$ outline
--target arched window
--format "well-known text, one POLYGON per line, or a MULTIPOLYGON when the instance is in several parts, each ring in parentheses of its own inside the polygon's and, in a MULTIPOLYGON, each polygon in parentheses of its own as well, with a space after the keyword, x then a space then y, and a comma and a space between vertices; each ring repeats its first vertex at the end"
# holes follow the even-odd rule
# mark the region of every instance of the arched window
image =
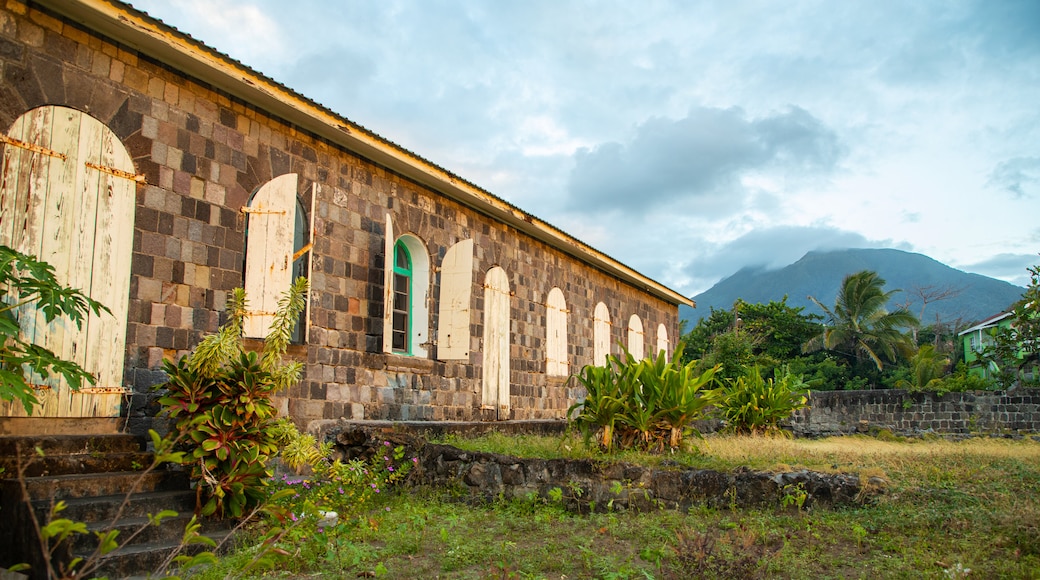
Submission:
MULTIPOLYGON (((248 216, 246 226, 245 279, 244 286, 249 306, 243 325, 243 335, 250 338, 265 338, 269 332, 279 301, 297 276, 306 275, 310 257, 310 223, 297 195, 298 175, 291 172, 272 179, 257 189, 244 210, 248 216)), ((298 322, 293 334, 293 342, 302 342, 305 334, 305 322, 298 322)), ((306 321, 306 311, 300 315, 302 321, 306 321)))
POLYGON ((664 351, 666 357, 671 356, 670 347, 670 343, 665 325, 662 323, 658 325, 657 332, 657 352, 664 351))
POLYGON ((550 376, 567 376, 568 372, 567 312, 565 299, 562 290, 555 286, 550 291, 547 297, 546 305, 547 309, 546 326, 546 373, 550 376))
POLYGON ((388 213, 384 281, 384 323, 383 352, 426 357, 429 326, 428 294, 430 282, 430 263, 427 249, 420 239, 410 233, 394 238, 392 219, 388 213))
MULTIPOLYGON (((15 311, 23 339, 49 349, 63 359, 74 361, 97 378, 95 386, 86 384, 78 391, 71 391, 60 376, 36 377, 33 382, 48 387, 37 394, 41 404, 33 414, 52 417, 118 417, 124 392, 123 379, 137 184, 133 161, 119 138, 100 121, 78 110, 57 106, 42 106, 20 116, 7 131, 0 168, 0 243, 50 263, 59 282, 78 289, 108 307, 112 313, 89 314, 80 326, 58 319, 48 325, 32 306, 15 311)), ((0 402, 0 416, 26 414, 20 402, 0 402)))
POLYGON ((640 360, 645 357, 643 328, 642 323, 637 314, 630 317, 628 328, 628 349, 630 353, 636 360, 640 360))
POLYGON ((412 262, 406 246, 401 240, 394 245, 392 297, 392 351, 398 353, 411 353, 411 322, 412 268, 412 262))
POLYGON ((599 302, 596 306, 594 311, 593 344, 594 357, 593 365, 601 366, 606 363, 606 358, 610 353, 610 317, 608 309, 603 302, 599 302))
POLYGON ((468 360, 470 355, 470 322, 473 274, 473 239, 460 240, 449 248, 442 259, 440 271, 439 308, 436 357, 441 360, 468 360))

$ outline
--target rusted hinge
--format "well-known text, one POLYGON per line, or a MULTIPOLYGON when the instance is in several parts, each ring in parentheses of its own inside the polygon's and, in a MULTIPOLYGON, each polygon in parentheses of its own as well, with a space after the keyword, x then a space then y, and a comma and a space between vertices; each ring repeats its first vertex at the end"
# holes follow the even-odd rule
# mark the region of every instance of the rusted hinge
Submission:
POLYGON ((0 134, 0 142, 2 142, 13 146, 63 160, 67 159, 66 155, 50 149, 34 144, 15 139, 6 135, 0 134))
POLYGON ((84 387, 76 391, 72 391, 72 394, 87 394, 91 395, 106 394, 112 395, 113 394, 118 394, 122 395, 127 393, 126 389, 119 387, 84 387))
POLYGON ((101 165, 89 162, 85 162, 86 167, 93 169, 118 177, 141 183, 144 183, 146 179, 144 175, 139 175, 114 168, 101 165))
POLYGON ((252 208, 248 206, 243 206, 241 210, 243 213, 252 214, 272 214, 285 215, 287 212, 283 210, 267 210, 256 208, 252 208))
POLYGON ((292 259, 294 262, 302 256, 309 252, 313 247, 313 243, 309 243, 293 254, 292 259))
POLYGON ((248 310, 244 312, 244 316, 272 316, 277 313, 272 311, 271 312, 267 311, 250 311, 248 310))

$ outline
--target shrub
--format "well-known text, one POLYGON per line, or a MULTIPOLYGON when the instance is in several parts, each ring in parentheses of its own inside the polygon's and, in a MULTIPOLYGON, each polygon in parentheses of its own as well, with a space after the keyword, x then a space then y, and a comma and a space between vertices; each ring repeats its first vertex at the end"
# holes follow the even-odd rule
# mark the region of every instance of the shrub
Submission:
POLYGON ((727 424, 728 428, 739 433, 759 434, 778 430, 780 421, 790 416, 794 411, 807 405, 807 386, 800 376, 792 374, 785 368, 777 368, 777 378, 763 379, 759 370, 756 366, 745 375, 734 379, 727 380, 718 391, 715 402, 716 411, 727 424))
POLYGON ((266 483, 271 474, 265 464, 278 449, 276 434, 271 428, 275 422, 276 410, 271 401, 272 395, 299 381, 302 365, 297 362, 284 363, 282 359, 297 319, 304 306, 308 286, 306 278, 298 278, 281 300, 261 353, 245 351, 242 340, 242 324, 246 310, 246 296, 241 288, 233 292, 228 304, 229 321, 216 333, 203 339, 192 352, 176 362, 164 360, 164 369, 169 377, 165 395, 158 401, 175 421, 176 430, 188 444, 192 475, 196 481, 203 515, 217 514, 238 517, 264 500, 266 483))
POLYGON ((574 405, 568 410, 568 416, 578 411, 573 421, 583 433, 587 443, 595 431, 602 449, 611 450, 616 440, 624 447, 638 446, 650 450, 664 448, 666 442, 670 448, 678 448, 690 422, 702 418, 711 401, 711 393, 706 387, 712 384, 715 375, 721 368, 717 365, 701 373, 696 372, 697 360, 682 365, 679 357, 684 347, 680 344, 669 361, 662 351, 657 357, 638 361, 625 349, 623 357, 608 356, 606 366, 585 366, 577 377, 588 392, 585 400, 574 405))

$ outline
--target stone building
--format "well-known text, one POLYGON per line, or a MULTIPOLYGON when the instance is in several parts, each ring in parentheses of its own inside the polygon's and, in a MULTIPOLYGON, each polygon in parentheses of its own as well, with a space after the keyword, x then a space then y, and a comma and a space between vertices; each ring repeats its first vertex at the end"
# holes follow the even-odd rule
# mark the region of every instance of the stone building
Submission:
MULTIPOLYGON (((533 216, 128 5, 103 0, 5 0, 0 12, 0 128, 3 132, 0 196, 0 242, 52 262, 61 278, 105 303, 114 314, 91 318, 83 330, 37 326, 35 340, 84 365, 99 378, 96 386, 74 394, 57 382, 40 391, 46 417, 80 417, 103 429, 134 413, 134 397, 162 381, 161 360, 180 356, 219 326, 229 290, 245 285, 254 312, 247 323, 247 336, 263 337, 276 298, 298 274, 309 278, 313 287, 291 356, 306 361, 305 379, 282 399, 283 410, 303 427, 328 419, 487 420, 558 418, 583 394, 569 375, 625 345, 638 356, 668 350, 678 331, 678 306, 692 301, 533 216)), ((8 418, 24 414, 18 405, 6 405, 0 413, 8 418)))

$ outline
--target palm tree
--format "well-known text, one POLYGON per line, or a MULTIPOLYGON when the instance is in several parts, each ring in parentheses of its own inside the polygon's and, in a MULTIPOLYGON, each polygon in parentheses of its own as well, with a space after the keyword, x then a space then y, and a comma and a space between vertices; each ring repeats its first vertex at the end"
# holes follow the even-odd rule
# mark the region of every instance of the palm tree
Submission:
POLYGON ((889 313, 886 308, 890 296, 899 290, 883 291, 885 281, 875 272, 867 270, 845 276, 832 310, 812 296, 808 297, 824 311, 826 320, 822 332, 808 341, 803 348, 803 352, 812 352, 823 349, 830 350, 851 358, 859 365, 870 359, 879 371, 883 368, 883 359, 894 361, 897 354, 913 352, 914 347, 911 338, 899 329, 919 325, 917 318, 903 307, 889 313))

